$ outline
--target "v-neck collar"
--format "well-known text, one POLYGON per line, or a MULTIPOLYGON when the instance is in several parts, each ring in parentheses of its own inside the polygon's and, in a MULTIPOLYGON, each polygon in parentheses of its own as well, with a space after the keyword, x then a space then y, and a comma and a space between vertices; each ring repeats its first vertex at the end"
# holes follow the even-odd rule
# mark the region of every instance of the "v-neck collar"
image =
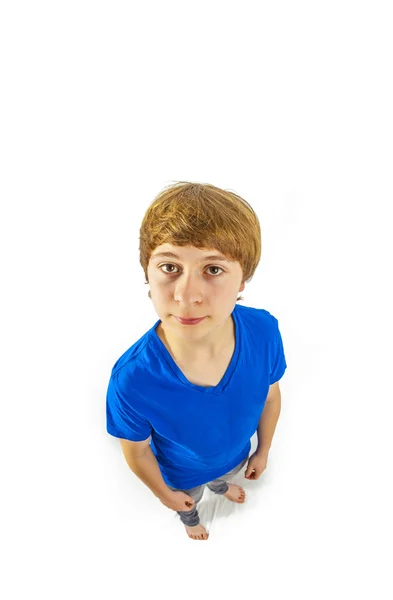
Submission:
POLYGON ((240 352, 241 336, 238 315, 235 307, 231 314, 234 322, 235 348, 230 362, 221 380, 216 386, 206 387, 191 383, 185 376, 174 360, 164 344, 157 334, 156 329, 161 320, 158 320, 152 329, 152 338, 156 347, 160 354, 174 374, 183 384, 192 390, 206 394, 218 395, 223 391, 230 380, 236 366, 240 352))

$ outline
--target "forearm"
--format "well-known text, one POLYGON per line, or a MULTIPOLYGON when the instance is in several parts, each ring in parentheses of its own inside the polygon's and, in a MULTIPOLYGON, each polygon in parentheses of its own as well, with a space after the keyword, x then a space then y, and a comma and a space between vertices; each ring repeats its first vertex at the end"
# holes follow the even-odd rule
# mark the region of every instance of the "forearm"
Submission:
POLYGON ((276 426, 281 410, 281 400, 279 399, 278 401, 266 402, 259 421, 257 432, 258 441, 257 452, 260 454, 266 454, 269 452, 276 426))
POLYGON ((150 447, 148 447, 144 454, 136 458, 128 459, 127 464, 137 477, 160 499, 168 497, 172 492, 163 479, 157 460, 150 447))

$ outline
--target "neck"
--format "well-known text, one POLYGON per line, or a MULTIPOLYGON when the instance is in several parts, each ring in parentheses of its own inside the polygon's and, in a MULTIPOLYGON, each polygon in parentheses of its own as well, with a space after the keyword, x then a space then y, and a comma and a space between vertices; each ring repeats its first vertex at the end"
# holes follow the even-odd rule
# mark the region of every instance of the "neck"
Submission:
POLYGON ((173 336, 171 332, 165 331, 161 322, 157 328, 157 333, 164 344, 174 357, 175 355, 178 361, 185 360, 189 362, 195 362, 200 361, 205 362, 217 358, 222 352, 226 348, 233 342, 234 336, 234 323, 231 315, 223 324, 220 328, 214 330, 210 335, 203 338, 201 340, 188 342, 176 336, 173 336))

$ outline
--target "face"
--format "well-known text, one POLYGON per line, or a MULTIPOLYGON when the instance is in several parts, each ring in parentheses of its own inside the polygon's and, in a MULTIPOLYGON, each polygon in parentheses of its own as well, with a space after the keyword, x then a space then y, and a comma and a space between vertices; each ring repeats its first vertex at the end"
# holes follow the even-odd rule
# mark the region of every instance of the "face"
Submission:
POLYGON ((195 336, 221 326, 228 319, 234 308, 239 292, 243 291, 245 285, 242 281, 243 272, 240 263, 223 258, 206 258, 212 255, 217 255, 221 253, 213 249, 199 249, 193 246, 175 246, 167 243, 154 249, 148 265, 148 278, 151 289, 151 298, 155 309, 164 327, 169 328, 178 335, 195 336), (192 318, 205 318, 196 325, 183 325, 175 317, 192 318), (177 256, 156 256, 162 252, 175 254, 177 256))

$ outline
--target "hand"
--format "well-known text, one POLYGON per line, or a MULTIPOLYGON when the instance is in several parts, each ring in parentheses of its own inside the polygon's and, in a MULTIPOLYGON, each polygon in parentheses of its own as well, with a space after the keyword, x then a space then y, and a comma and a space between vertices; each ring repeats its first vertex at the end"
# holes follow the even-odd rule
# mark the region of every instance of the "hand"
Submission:
POLYGON ((268 453, 266 452, 261 453, 256 450, 249 459, 246 470, 245 474, 245 478, 251 480, 255 480, 259 479, 260 475, 265 471, 267 464, 268 453))
POLYGON ((194 506, 195 501, 192 497, 185 493, 181 491, 173 491, 165 497, 159 498, 162 503, 169 508, 175 511, 182 511, 187 512, 191 511, 194 506))

